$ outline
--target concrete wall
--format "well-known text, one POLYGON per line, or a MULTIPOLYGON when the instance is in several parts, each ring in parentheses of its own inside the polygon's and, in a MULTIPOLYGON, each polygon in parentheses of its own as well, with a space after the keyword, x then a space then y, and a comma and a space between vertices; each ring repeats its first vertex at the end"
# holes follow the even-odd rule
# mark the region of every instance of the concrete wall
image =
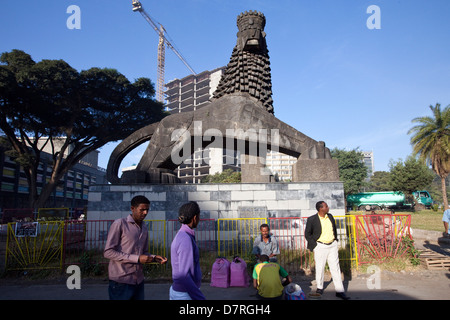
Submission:
POLYGON ((112 220, 125 216, 130 213, 130 200, 137 195, 145 195, 151 202, 151 211, 146 219, 163 220, 177 219, 179 207, 187 201, 197 201, 201 209, 201 218, 207 219, 263 217, 307 217, 316 213, 315 202, 322 200, 327 202, 330 208, 330 213, 337 215, 345 215, 345 210, 343 184, 339 182, 309 182, 307 183, 270 183, 214 184, 131 185, 103 185, 91 186, 89 192, 88 211, 87 216, 88 220, 112 220))

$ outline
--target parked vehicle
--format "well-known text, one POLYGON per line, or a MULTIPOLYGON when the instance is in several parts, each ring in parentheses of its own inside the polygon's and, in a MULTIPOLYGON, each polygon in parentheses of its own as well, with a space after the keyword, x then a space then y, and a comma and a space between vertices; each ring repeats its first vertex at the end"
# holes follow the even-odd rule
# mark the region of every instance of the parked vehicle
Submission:
MULTIPOLYGON (((387 191, 385 192, 370 192, 353 194, 347 195, 347 206, 351 208, 357 208, 360 210, 365 210, 370 211, 374 210, 395 209, 406 209, 414 207, 415 203, 412 199, 408 199, 403 192, 387 191)), ((420 191, 416 191, 412 194, 416 202, 429 209, 433 203, 433 201, 429 193, 425 189, 420 191)))

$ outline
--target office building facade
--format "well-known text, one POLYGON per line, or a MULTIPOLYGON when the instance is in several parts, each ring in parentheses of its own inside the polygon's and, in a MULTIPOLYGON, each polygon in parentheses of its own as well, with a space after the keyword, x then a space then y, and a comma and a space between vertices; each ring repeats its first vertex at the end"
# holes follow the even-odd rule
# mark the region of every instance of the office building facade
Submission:
POLYGON ((363 151, 363 160, 364 164, 367 168, 367 179, 371 179, 370 178, 374 173, 375 169, 374 164, 374 156, 372 151, 363 151))
MULTIPOLYGON (((106 170, 98 167, 98 150, 86 156, 83 160, 70 169, 60 182, 46 203, 46 207, 53 207, 82 208, 87 206, 89 186, 96 184, 106 184, 106 170)), ((0 209, 25 208, 29 208, 29 186, 24 172, 21 166, 5 153, 5 149, 0 148, 0 209)), ((52 163, 50 154, 43 152, 41 161, 38 168, 37 178, 38 192, 42 189, 43 185, 50 179, 52 169, 51 164, 52 163)))

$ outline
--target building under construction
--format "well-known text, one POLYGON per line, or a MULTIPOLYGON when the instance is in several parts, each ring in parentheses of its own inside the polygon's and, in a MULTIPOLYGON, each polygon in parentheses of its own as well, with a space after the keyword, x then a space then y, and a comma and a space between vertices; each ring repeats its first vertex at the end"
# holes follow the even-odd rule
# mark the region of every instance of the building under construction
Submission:
MULTIPOLYGON (((178 113, 197 110, 208 105, 226 67, 222 67, 209 71, 200 72, 200 74, 187 76, 181 79, 176 79, 169 82, 165 85, 166 89, 165 93, 167 104, 167 108, 170 113, 178 113)), ((231 169, 234 171, 240 171, 240 153, 229 150, 213 148, 208 148, 204 150, 200 149, 196 150, 193 155, 177 168, 177 176, 182 182, 189 183, 200 183, 201 179, 210 174, 220 173, 224 170, 231 169)), ((266 167, 281 181, 290 181, 292 178, 292 165, 296 162, 295 158, 276 152, 269 150, 266 159, 266 167)))
MULTIPOLYGON (((210 71, 205 71, 195 75, 193 74, 180 79, 176 79, 169 82, 165 85, 166 88, 165 95, 167 103, 166 107, 170 113, 179 113, 197 110, 210 104, 210 99, 215 91, 224 71, 225 67, 221 67, 210 71)), ((182 182, 189 183, 199 183, 205 177, 210 174, 220 173, 224 170, 231 169, 234 171, 240 171, 239 162, 239 153, 216 148, 196 149, 194 154, 177 168, 177 175, 182 182)))
POLYGON ((169 82, 165 85, 166 89, 165 94, 167 105, 167 109, 172 113, 176 113, 197 110, 209 104, 214 91, 215 91, 223 73, 225 66, 211 71, 205 71, 196 75, 192 74, 181 79, 176 79, 169 82))

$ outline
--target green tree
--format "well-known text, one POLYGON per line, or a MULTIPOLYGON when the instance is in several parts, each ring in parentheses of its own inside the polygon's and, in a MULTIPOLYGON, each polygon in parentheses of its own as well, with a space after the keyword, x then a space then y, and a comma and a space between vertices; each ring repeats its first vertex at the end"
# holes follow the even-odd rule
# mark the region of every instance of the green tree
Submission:
POLYGON ((350 151, 334 148, 331 152, 332 158, 338 159, 339 174, 340 178, 344 185, 344 191, 345 195, 361 192, 361 189, 366 185, 365 180, 367 176, 367 167, 365 166, 363 161, 364 157, 362 152, 357 149, 351 150, 350 151))
POLYGON ((0 57, 0 128, 4 133, 10 149, 8 153, 22 166, 28 182, 30 197, 30 206, 34 208, 43 207, 56 186, 65 173, 89 153, 112 141, 121 140, 143 126, 160 120, 166 116, 162 104, 154 100, 154 86, 148 78, 139 78, 132 83, 115 69, 105 69, 93 68, 79 72, 62 60, 43 60, 37 63, 25 52, 18 50, 3 53, 0 57), (51 155, 51 176, 38 193, 37 176, 39 163, 43 161, 42 154, 45 147, 51 155))
POLYGON ((201 181, 204 183, 240 183, 241 181, 241 174, 240 172, 236 172, 231 169, 227 169, 220 173, 216 173, 212 175, 208 175, 201 181))
MULTIPOLYGON (((442 204, 443 202, 442 190, 441 183, 441 179, 436 173, 433 181, 431 185, 427 190, 430 194, 434 201, 435 201, 442 204)), ((446 195, 448 200, 450 197, 450 188, 447 188, 447 193, 446 195)), ((449 184, 450 176, 447 176, 445 184, 448 186, 449 184)))
POLYGON ((389 191, 392 189, 390 172, 382 171, 375 171, 373 175, 371 177, 369 182, 368 189, 367 191, 376 192, 389 191))
POLYGON ((414 156, 410 156, 403 162, 402 160, 396 161, 391 161, 389 165, 390 167, 391 184, 394 191, 401 191, 412 200, 412 194, 414 191, 426 189, 430 186, 434 178, 433 172, 425 165, 414 156))
POLYGON ((430 161, 433 171, 440 177, 444 207, 446 210, 448 207, 448 202, 445 179, 450 174, 450 106, 448 106, 442 111, 439 103, 434 106, 429 106, 433 114, 432 117, 426 116, 413 119, 412 122, 417 124, 409 130, 408 134, 412 134, 411 141, 414 154, 420 156, 420 160, 424 163, 428 160, 430 161))

